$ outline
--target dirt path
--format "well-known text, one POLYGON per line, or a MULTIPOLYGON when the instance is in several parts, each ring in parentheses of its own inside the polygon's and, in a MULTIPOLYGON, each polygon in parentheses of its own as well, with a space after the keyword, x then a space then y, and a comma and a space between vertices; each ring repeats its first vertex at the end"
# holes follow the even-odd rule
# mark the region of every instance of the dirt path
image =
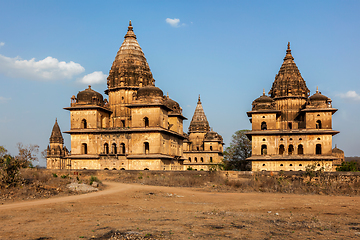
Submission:
POLYGON ((198 190, 183 188, 176 188, 117 183, 109 182, 106 190, 99 192, 80 195, 27 202, 13 203, 0 206, 0 239, 82 239, 99 238, 112 231, 118 230, 122 232, 137 232, 141 236, 150 235, 157 239, 193 239, 197 238, 210 239, 340 239, 360 239, 360 197, 355 197, 259 193, 224 193, 202 192, 198 190))
POLYGON ((75 201, 93 197, 97 197, 109 194, 113 194, 121 191, 125 191, 131 189, 129 188, 134 188, 134 186, 123 184, 111 182, 107 182, 103 184, 109 187, 107 189, 103 191, 87 193, 88 194, 77 195, 57 198, 57 197, 49 199, 45 199, 33 201, 20 202, 12 203, 4 205, 0 205, 0 210, 11 209, 22 207, 32 207, 40 205, 52 204, 64 202, 75 201))

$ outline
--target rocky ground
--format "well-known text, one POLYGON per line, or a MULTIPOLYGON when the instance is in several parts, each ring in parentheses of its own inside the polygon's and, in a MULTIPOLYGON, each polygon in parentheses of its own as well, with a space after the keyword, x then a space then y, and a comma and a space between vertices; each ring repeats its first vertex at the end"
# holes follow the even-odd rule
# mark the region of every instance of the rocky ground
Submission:
POLYGON ((30 201, 22 201, 6 202, 0 206, 0 220, 1 224, 0 233, 1 239, 199 239, 353 239, 360 238, 360 197, 288 194, 274 193, 240 193, 204 192, 198 189, 154 186, 108 182, 105 190, 79 195, 30 201))

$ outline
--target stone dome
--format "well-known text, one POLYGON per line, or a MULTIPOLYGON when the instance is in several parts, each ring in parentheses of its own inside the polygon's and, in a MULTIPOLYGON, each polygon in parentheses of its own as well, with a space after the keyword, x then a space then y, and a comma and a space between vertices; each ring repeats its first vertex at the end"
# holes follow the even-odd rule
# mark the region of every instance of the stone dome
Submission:
POLYGON ((265 95, 265 89, 263 92, 263 95, 256 99, 252 102, 253 108, 253 110, 268 109, 272 109, 274 105, 274 100, 270 97, 265 95))
POLYGON ((144 54, 138 42, 132 26, 131 21, 129 21, 128 31, 125 36, 122 44, 118 51, 114 61, 110 70, 107 82, 108 88, 106 91, 106 93, 110 91, 116 91, 120 87, 138 87, 153 84, 155 80, 153 78, 151 71, 144 54))
POLYGON ((77 94, 77 98, 76 99, 78 104, 88 104, 103 105, 103 96, 99 93, 91 89, 91 87, 89 84, 88 88, 83 91, 81 91, 77 94))
POLYGON ((161 98, 163 97, 163 93, 161 89, 152 85, 147 85, 149 86, 145 86, 138 89, 137 94, 138 99, 147 98, 161 98))
POLYGON ((278 98, 292 96, 307 98, 310 91, 309 90, 306 85, 306 83, 302 77, 300 72, 294 61, 294 59, 291 53, 290 44, 289 42, 288 45, 283 63, 277 75, 276 76, 271 89, 269 92, 272 98, 278 98))
POLYGON ((218 134, 218 133, 211 130, 205 134, 205 141, 221 141, 222 143, 223 139, 222 136, 218 134))
POLYGON ((336 147, 332 149, 332 153, 337 153, 344 154, 344 151, 336 147))
POLYGON ((316 93, 309 97, 309 100, 312 101, 327 101, 330 99, 324 95, 320 94, 322 93, 318 91, 318 89, 317 87, 316 93))
POLYGON ((168 97, 167 98, 165 103, 168 108, 172 109, 172 113, 182 114, 181 113, 181 108, 179 104, 175 101, 168 97))

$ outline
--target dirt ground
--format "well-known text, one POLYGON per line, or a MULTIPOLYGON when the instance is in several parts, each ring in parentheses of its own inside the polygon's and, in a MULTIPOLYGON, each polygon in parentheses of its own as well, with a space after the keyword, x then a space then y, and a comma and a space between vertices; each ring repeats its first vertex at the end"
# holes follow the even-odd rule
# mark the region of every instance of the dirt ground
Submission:
POLYGON ((343 239, 360 238, 360 197, 285 194, 273 193, 231 193, 203 192, 197 189, 154 186, 109 182, 105 182, 106 190, 80 195, 28 201, 7 202, 0 205, 0 239, 108 239, 117 232, 118 239, 259 239, 343 239))

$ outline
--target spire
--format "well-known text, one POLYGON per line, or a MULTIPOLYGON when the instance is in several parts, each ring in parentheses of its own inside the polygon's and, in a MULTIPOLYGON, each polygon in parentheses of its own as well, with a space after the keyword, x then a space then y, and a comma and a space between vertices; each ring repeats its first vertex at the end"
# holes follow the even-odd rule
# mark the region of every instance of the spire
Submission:
POLYGON ((299 70, 294 61, 294 59, 291 53, 290 42, 288 42, 286 53, 286 55, 283 60, 284 60, 282 65, 277 75, 276 74, 275 80, 269 93, 272 98, 293 96, 298 97, 307 98, 310 91, 307 87, 305 82, 301 75, 299 70))
POLYGON ((265 96, 265 89, 263 89, 263 96, 265 96))
POLYGON ((319 93, 318 87, 317 85, 316 92, 317 93, 319 93))
POLYGON ((50 139, 50 143, 59 143, 63 144, 64 141, 62 135, 60 128, 57 121, 57 117, 55 123, 56 124, 54 124, 51 135, 50 139))
POLYGON ((126 38, 131 37, 136 39, 136 35, 134 34, 132 25, 131 20, 129 22, 128 31, 124 38, 126 38))
POLYGON ((129 23, 128 30, 125 36, 122 44, 118 51, 109 73, 108 81, 107 82, 108 88, 105 93, 112 90, 116 91, 121 87, 138 87, 142 86, 153 85, 154 80, 150 69, 144 54, 138 42, 137 43, 137 38, 133 30, 133 27, 131 21, 129 23))
POLYGON ((200 94, 199 96, 196 108, 192 119, 189 128, 189 132, 208 132, 210 129, 209 124, 208 122, 202 106, 202 104, 200 100, 200 94))

